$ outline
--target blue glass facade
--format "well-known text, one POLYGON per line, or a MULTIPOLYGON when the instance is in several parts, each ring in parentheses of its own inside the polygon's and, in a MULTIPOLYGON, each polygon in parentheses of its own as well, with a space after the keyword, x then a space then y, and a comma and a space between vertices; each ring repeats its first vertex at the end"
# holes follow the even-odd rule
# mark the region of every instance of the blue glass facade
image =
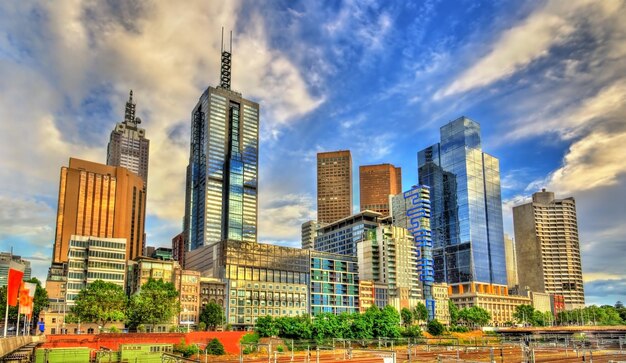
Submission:
POLYGON ((359 302, 359 290, 358 285, 359 279, 357 257, 350 256, 311 251, 310 263, 310 309, 311 315, 315 316, 321 313, 327 313, 340 314, 344 312, 351 313, 358 312, 359 302))
POLYGON ((210 87, 202 95, 192 114, 190 162, 187 169, 186 200, 184 226, 187 243, 187 250, 191 250, 226 239, 238 241, 256 242, 257 228, 257 189, 259 105, 243 98, 240 94, 227 89, 210 87))
POLYGON ((452 284, 468 282, 479 282, 506 285, 506 273, 502 219, 499 160, 481 151, 480 125, 464 116, 441 127, 441 142, 418 152, 418 163, 419 183, 430 187, 432 212, 431 225, 433 244, 433 256, 435 264, 435 281, 452 284))

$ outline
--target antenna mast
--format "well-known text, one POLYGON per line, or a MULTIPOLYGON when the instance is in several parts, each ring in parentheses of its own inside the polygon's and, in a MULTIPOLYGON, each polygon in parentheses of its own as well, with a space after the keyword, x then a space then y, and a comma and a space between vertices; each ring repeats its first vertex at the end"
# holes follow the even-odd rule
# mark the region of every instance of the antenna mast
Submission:
POLYGON ((228 51, 224 50, 224 29, 222 26, 222 33, 221 56, 221 66, 220 83, 220 87, 226 89, 230 89, 231 77, 231 63, 232 41, 232 30, 230 33, 230 45, 228 51))

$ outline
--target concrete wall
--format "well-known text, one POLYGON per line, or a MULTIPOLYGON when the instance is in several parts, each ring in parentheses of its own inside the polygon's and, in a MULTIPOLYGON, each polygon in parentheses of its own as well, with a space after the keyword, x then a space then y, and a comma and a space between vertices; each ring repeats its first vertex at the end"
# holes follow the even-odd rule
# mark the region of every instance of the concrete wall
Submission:
POLYGON ((0 357, 3 357, 8 354, 20 348, 20 347, 24 346, 33 342, 38 342, 44 340, 38 336, 20 336, 16 337, 0 338, 0 357))

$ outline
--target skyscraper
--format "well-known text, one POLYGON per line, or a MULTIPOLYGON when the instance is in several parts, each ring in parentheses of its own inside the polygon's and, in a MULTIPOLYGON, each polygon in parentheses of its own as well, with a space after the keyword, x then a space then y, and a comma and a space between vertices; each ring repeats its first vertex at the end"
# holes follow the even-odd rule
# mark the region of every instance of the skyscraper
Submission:
POLYGON ((388 164, 381 164, 377 165, 368 165, 359 167, 360 194, 360 210, 362 211, 367 209, 375 211, 385 215, 390 215, 389 204, 389 196, 402 193, 402 185, 401 168, 388 164))
POLYGON ((184 227, 185 239, 188 244, 188 251, 226 239, 250 242, 257 242, 257 193, 259 104, 242 97, 242 94, 230 89, 230 76, 231 52, 222 51, 221 80, 219 87, 208 87, 201 96, 191 115, 191 143, 189 164, 187 168, 186 197, 184 227))
POLYGON ((321 225, 316 221, 311 220, 306 222, 301 225, 301 249, 313 249, 314 247, 315 238, 317 237, 317 230, 321 225))
POLYGON ((124 121, 117 123, 115 129, 111 132, 110 139, 107 149, 107 165, 114 166, 121 166, 140 176, 147 185, 148 174, 149 146, 149 141, 145 136, 145 129, 137 127, 141 122, 140 118, 135 117, 136 105, 133 101, 133 93, 131 89, 129 99, 126 103, 124 121))
POLYGON ((532 202, 514 207, 513 212, 519 282, 521 287, 528 287, 533 291, 564 296, 565 309, 570 309, 584 307, 585 303, 575 201, 574 198, 556 199, 554 193, 543 190, 532 195, 532 202))
POLYGON ((352 161, 349 149, 343 151, 323 152, 317 154, 317 206, 318 222, 323 223, 331 223, 343 218, 350 216, 352 213, 352 161))
POLYGON ((465 117, 461 117, 441 127, 441 142, 418 152, 419 183, 430 187, 431 201, 431 224, 435 273, 435 280, 453 285, 466 285, 453 287, 453 292, 464 291, 506 291, 504 285, 495 288, 491 284, 506 285, 507 281, 503 235, 499 166, 498 159, 482 151, 479 124, 465 117))
POLYGON ((89 237, 120 238, 126 238, 126 259, 132 259, 142 254, 145 246, 144 233, 146 196, 144 182, 139 176, 122 167, 114 167, 73 158, 70 158, 69 167, 62 167, 61 170, 55 240, 53 252, 53 263, 68 261, 68 253, 69 243, 72 235, 89 237))

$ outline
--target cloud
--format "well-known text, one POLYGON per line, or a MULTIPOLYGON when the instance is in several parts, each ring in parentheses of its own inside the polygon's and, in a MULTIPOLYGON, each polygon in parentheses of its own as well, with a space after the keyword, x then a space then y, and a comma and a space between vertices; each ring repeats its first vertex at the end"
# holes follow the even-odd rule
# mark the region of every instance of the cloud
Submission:
POLYGON ((50 223, 55 221, 56 217, 55 211, 47 204, 43 202, 35 200, 28 200, 0 195, 0 228, 0 239, 6 247, 11 246, 15 243, 12 238, 17 235, 21 241, 26 240, 35 247, 49 247, 54 239, 54 230, 50 223))
POLYGON ((190 111, 206 86, 217 83, 219 72, 220 26, 234 30, 233 61, 233 89, 241 89, 243 96, 261 102, 261 138, 272 137, 324 102, 323 96, 312 97, 299 69, 281 52, 271 47, 264 29, 264 20, 256 13, 244 22, 238 22, 241 6, 236 0, 223 3, 189 2, 147 2, 128 4, 101 2, 64 1, 59 3, 3 4, 0 19, 0 44, 9 56, 0 58, 0 75, 5 81, 0 88, 0 118, 14 122, 3 122, 0 131, 0 151, 3 156, 3 191, 31 195, 35 191, 54 199, 57 192, 59 169, 72 156, 104 163, 108 136, 116 121, 122 120, 123 106, 130 88, 135 90, 137 110, 151 142, 148 213, 160 218, 180 223, 183 212, 185 167, 188 161, 188 128, 190 111), (97 92, 97 102, 107 107, 104 114, 84 113, 83 103, 97 92))
POLYGON ((281 195, 277 193, 276 194, 266 195, 261 199, 261 210, 259 214, 259 240, 267 242, 283 241, 282 245, 288 242, 292 244, 299 245, 296 241, 301 241, 301 224, 306 221, 316 219, 316 213, 314 199, 311 195, 305 194, 289 194, 281 195))
MULTIPOLYGON (((438 91, 434 96, 435 100, 487 86, 507 78, 529 66, 533 62, 539 59, 550 55, 551 49, 570 40, 570 36, 577 30, 577 17, 588 15, 587 11, 590 5, 595 5, 590 0, 570 1, 566 3, 556 0, 552 0, 533 12, 520 23, 502 32, 493 43, 489 45, 486 54, 477 60, 448 86, 438 91)), ((601 11, 603 16, 610 16, 619 8, 619 4, 602 3, 594 6, 601 11)), ((480 48, 472 47, 473 52, 480 48)))

